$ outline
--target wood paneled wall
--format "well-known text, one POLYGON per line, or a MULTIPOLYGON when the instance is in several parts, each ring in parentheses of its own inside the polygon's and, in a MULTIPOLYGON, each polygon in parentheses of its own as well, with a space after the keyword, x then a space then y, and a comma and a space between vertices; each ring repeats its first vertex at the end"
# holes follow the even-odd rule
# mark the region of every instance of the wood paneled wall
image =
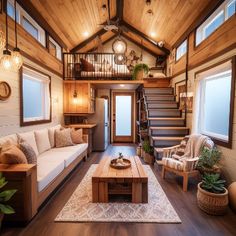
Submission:
MULTIPOLYGON (((60 61, 50 54, 48 52, 47 48, 43 47, 40 43, 27 32, 18 24, 18 46, 22 52, 23 55, 28 58, 32 61, 50 71, 58 75, 58 76, 62 76, 63 72, 63 69, 62 62, 60 61)), ((14 47, 15 43, 14 36, 14 21, 9 17, 8 16, 9 34, 9 43, 11 47, 14 47)), ((5 13, 1 14, 0 15, 0 24, 5 27, 5 13)))
MULTIPOLYGON (((219 28, 200 44, 195 48, 195 32, 192 32, 189 37, 189 65, 188 70, 192 69, 217 57, 235 48, 236 48, 236 15, 234 15, 220 26, 219 28)), ((174 77, 184 72, 186 68, 186 55, 176 62, 172 63, 173 68, 172 69, 173 73, 172 76, 174 77)))

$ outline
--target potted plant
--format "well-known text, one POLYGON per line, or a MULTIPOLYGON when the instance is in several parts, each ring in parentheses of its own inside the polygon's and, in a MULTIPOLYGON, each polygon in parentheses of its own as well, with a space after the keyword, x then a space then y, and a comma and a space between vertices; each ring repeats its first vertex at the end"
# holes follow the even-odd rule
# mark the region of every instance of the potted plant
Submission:
POLYGON ((149 164, 154 164, 154 158, 153 154, 154 150, 153 148, 150 144, 150 143, 148 139, 147 139, 143 141, 142 147, 144 152, 143 155, 144 161, 149 164))
POLYGON ((208 174, 204 174, 202 181, 198 185, 197 196, 197 200, 199 208, 203 210, 205 212, 212 215, 222 215, 226 212, 228 204, 228 190, 224 187, 225 181, 226 180, 220 179, 220 173, 212 174, 206 173, 208 174))
MULTIPOLYGON (((11 190, 5 190, 1 192, 0 193, 0 229, 1 227, 1 226, 4 214, 11 214, 15 213, 14 209, 10 206, 6 204, 5 203, 10 200, 13 195, 14 195, 17 190, 13 189, 11 190)), ((0 188, 2 188, 8 183, 5 179, 5 177, 3 177, 1 171, 0 173, 0 188)))
POLYGON ((141 63, 140 64, 136 64, 134 67, 132 74, 132 78, 135 80, 144 78, 143 77, 143 74, 147 75, 149 71, 149 68, 147 64, 141 63))
POLYGON ((201 174, 208 173, 219 173, 220 171, 220 169, 218 165, 219 162, 221 157, 221 152, 214 147, 213 149, 210 149, 206 147, 204 147, 201 151, 201 153, 199 157, 199 160, 197 165, 197 169, 199 170, 201 174))

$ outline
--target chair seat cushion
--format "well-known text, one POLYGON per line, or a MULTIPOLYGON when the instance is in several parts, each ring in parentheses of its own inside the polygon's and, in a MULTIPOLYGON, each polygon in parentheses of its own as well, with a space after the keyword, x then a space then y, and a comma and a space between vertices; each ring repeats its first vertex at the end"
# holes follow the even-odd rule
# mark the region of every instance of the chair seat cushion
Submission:
POLYGON ((183 171, 184 167, 184 163, 178 160, 171 158, 164 158, 162 159, 163 161, 163 165, 167 166, 171 168, 179 171, 183 171))

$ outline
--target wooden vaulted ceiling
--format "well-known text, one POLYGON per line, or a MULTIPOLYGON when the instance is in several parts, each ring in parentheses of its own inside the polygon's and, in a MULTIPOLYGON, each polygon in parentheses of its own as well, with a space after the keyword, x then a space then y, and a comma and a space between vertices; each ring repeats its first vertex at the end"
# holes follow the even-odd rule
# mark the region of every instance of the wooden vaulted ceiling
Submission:
MULTIPOLYGON (((202 1, 196 0, 151 0, 151 4, 147 5, 145 0, 110 0, 111 14, 111 18, 119 18, 124 25, 129 29, 128 33, 123 32, 123 36, 131 40, 135 43, 140 44, 157 55, 164 54, 168 54, 168 51, 198 18, 213 2, 218 0, 206 0, 202 1), (166 51, 158 46, 156 42, 164 39, 166 51), (149 16, 146 12, 150 9, 154 12, 153 16, 149 16), (155 35, 151 35, 152 31, 155 35)), ((98 25, 106 21, 109 18, 107 12, 102 11, 102 5, 107 4, 107 0, 29 0, 30 3, 47 22, 48 24, 67 47, 68 50, 86 52, 96 47, 95 35, 100 35, 103 42, 107 41, 116 35, 112 32, 107 32, 98 25), (88 31, 89 37, 83 34, 88 31)))

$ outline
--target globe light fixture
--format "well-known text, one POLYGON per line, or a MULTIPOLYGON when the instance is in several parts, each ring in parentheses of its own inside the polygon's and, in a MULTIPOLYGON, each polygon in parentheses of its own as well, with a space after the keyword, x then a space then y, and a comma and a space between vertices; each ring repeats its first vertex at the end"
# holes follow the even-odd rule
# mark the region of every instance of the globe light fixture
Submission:
POLYGON ((113 48, 114 53, 119 54, 123 54, 125 53, 127 49, 127 45, 126 41, 120 38, 120 37, 116 39, 115 39, 112 45, 112 50, 113 48))

